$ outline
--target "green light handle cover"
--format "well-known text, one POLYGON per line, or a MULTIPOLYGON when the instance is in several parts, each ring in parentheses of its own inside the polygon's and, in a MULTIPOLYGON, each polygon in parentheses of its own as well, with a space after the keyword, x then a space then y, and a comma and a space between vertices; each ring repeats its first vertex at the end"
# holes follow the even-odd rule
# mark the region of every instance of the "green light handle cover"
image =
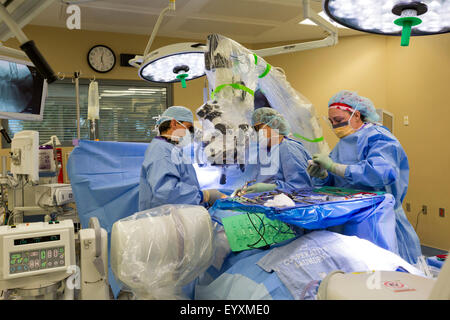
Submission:
POLYGON ((175 77, 181 81, 182 88, 186 88, 186 82, 185 78, 189 77, 188 76, 188 74, 180 74, 175 77))

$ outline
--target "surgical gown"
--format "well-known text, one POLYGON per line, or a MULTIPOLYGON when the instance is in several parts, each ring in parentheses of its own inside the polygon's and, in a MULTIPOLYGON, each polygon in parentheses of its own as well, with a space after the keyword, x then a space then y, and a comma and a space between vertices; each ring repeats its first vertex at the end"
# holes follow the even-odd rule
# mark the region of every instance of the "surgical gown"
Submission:
POLYGON ((199 205, 202 199, 202 195, 194 168, 187 158, 183 156, 182 149, 181 149, 162 138, 157 137, 152 140, 146 151, 141 170, 139 189, 139 210, 141 211, 167 204, 186 204, 199 205))
POLYGON ((296 190, 294 189, 308 188, 312 187, 312 182, 311 178, 307 172, 307 161, 312 158, 303 145, 299 142, 288 138, 284 138, 281 143, 276 145, 271 148, 270 152, 262 152, 259 150, 258 155, 257 164, 253 166, 253 179, 256 179, 256 182, 269 183, 275 183, 279 189, 285 190, 289 192, 296 190))
POLYGON ((396 231, 398 242, 399 255, 408 262, 414 264, 421 253, 420 241, 415 231, 403 211, 402 202, 407 192, 409 177, 409 163, 405 152, 399 142, 388 130, 381 126, 373 124, 366 124, 363 128, 352 134, 341 139, 331 153, 330 157, 334 162, 347 165, 344 178, 330 173, 326 179, 313 178, 314 184, 366 190, 383 191, 390 193, 395 197, 396 231))

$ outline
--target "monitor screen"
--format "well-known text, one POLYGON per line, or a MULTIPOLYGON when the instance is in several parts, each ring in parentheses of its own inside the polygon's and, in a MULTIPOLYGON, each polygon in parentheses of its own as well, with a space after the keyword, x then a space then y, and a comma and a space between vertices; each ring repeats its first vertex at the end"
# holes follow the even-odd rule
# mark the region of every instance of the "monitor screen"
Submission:
POLYGON ((0 56, 0 118, 6 119, 25 120, 30 120, 41 121, 43 117, 44 106, 47 93, 47 82, 40 74, 31 62, 23 61, 7 57, 0 56))

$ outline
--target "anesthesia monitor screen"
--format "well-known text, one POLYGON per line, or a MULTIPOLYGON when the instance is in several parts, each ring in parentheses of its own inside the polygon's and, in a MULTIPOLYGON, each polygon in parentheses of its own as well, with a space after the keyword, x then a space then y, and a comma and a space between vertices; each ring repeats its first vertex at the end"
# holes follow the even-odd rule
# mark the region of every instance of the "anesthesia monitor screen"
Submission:
POLYGON ((43 102, 44 87, 45 81, 35 67, 26 62, 18 62, 6 60, 0 57, 0 118, 27 120, 42 120, 41 106, 43 102))

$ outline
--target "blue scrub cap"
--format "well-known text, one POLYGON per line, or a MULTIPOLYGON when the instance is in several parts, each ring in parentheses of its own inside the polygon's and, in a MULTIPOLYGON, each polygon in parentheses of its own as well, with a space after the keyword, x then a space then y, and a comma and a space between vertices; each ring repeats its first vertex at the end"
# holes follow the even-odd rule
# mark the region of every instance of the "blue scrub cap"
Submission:
POLYGON ((267 125, 273 129, 277 129, 282 135, 288 135, 290 132, 290 128, 289 124, 285 119, 279 112, 272 108, 266 107, 262 107, 264 108, 259 108, 254 111, 252 117, 252 124, 253 126, 258 123, 263 123, 267 125))
POLYGON ((379 119, 379 115, 378 115, 374 106, 371 100, 365 97, 360 96, 355 92, 347 90, 342 90, 336 94, 329 100, 328 107, 341 104, 347 105, 352 108, 360 112, 364 116, 366 121, 371 122, 377 122, 379 119))
POLYGON ((174 119, 180 122, 186 121, 187 122, 194 123, 192 111, 185 107, 181 106, 172 106, 165 110, 164 112, 158 119, 156 122, 157 126, 161 124, 163 122, 174 119))

